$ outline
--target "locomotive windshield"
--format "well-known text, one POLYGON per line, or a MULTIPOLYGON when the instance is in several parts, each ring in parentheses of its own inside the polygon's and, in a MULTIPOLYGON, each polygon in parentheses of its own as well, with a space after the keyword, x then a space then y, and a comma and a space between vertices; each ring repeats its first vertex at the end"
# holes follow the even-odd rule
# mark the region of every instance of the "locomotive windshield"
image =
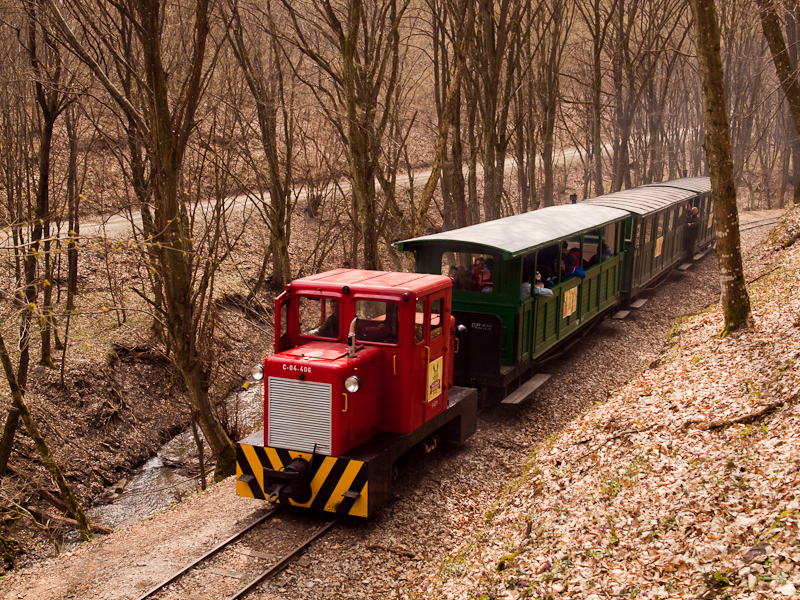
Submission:
POLYGON ((397 344, 399 339, 398 333, 399 329, 399 308, 397 304, 389 302, 365 300, 356 300, 355 309, 358 320, 356 327, 356 340, 362 342, 397 344))
POLYGON ((340 339, 340 303, 338 299, 307 296, 298 296, 298 303, 300 326, 300 335, 325 339, 340 339))

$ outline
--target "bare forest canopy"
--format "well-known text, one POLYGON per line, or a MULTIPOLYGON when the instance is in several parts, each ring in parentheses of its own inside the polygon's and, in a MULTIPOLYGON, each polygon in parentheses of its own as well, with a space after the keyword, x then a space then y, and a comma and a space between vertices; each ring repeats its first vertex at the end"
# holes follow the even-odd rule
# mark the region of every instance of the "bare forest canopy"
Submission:
MULTIPOLYGON (((193 416, 215 454, 219 476, 232 472, 233 448, 208 399, 220 375, 217 309, 223 296, 234 297, 253 314, 269 319, 270 294, 296 276, 335 266, 400 269, 407 266, 390 244, 434 228, 451 228, 675 177, 706 174, 702 99, 691 12, 685 0, 197 0, 185 3, 171 0, 1 0, 0 13, 0 220, 5 228, 2 265, 3 335, 8 341, 20 390, 27 391, 30 359, 60 371, 62 387, 69 356, 88 360, 105 327, 150 330, 183 383, 193 416)), ((749 209, 783 206, 800 158, 796 128, 784 96, 797 63, 798 10, 793 2, 735 0, 719 4, 721 47, 737 184, 749 209)), ((0 473, 4 469, 16 424, 11 411, 0 446, 0 473)))

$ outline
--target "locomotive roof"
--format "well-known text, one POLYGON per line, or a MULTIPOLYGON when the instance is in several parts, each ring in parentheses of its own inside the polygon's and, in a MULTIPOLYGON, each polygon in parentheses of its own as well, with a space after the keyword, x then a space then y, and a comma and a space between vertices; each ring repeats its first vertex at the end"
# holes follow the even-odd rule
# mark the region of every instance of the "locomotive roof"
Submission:
POLYGON ((696 177, 694 178, 685 178, 650 184, 640 187, 613 193, 595 198, 584 200, 582 204, 600 205, 618 208, 640 216, 646 216, 687 200, 701 193, 711 191, 710 179, 706 177, 696 177))
POLYGON ((597 205, 591 206, 572 204, 550 207, 453 230, 402 241, 396 243, 399 250, 413 250, 419 247, 449 243, 469 244, 498 250, 504 253, 506 259, 529 253, 537 248, 549 245, 561 239, 605 226, 610 223, 621 220, 628 216, 626 212, 615 208, 597 205))
POLYGON ((379 271, 341 268, 297 279, 291 285, 303 289, 320 289, 328 291, 340 291, 342 287, 346 285, 352 288, 355 293, 380 289, 385 292, 389 287, 397 293, 408 292, 423 295, 440 288, 450 287, 453 283, 445 276, 428 274, 379 271))

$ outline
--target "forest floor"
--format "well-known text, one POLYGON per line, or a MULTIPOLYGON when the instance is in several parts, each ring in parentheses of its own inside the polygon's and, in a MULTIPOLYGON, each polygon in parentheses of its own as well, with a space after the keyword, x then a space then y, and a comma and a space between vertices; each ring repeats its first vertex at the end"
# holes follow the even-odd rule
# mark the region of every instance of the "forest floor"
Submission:
MULTIPOLYGON (((685 275, 671 278, 633 318, 620 322, 605 321, 568 356, 547 365, 554 378, 517 412, 490 410, 480 415, 478 432, 461 449, 444 451, 400 475, 395 499, 370 521, 347 521, 306 553, 304 565, 293 565, 254 593, 253 598, 471 598, 566 597, 587 599, 720 597, 791 598, 800 590, 798 536, 800 517, 798 390, 800 386, 800 244, 780 251, 780 241, 800 226, 800 209, 787 214, 778 231, 762 246, 769 228, 747 230, 742 236, 755 324, 753 330, 722 338, 716 261, 712 252, 685 275)), ((144 521, 44 561, 32 560, 0 581, 0 598, 61 599, 65 598, 132 599, 188 562, 258 511, 261 503, 235 496, 231 478, 144 521)), ((759 213, 743 213, 742 222, 765 218, 759 213)), ((47 553, 32 545, 26 548, 32 558, 47 553)), ((212 587, 197 597, 216 598, 212 587)))

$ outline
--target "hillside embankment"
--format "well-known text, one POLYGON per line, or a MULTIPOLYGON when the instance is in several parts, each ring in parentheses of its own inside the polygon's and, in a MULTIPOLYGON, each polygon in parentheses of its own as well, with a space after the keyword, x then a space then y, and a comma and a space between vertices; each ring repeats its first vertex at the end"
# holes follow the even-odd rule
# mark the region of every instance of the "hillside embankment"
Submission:
MULTIPOLYGON (((263 584, 251 595, 256 600, 277 599, 564 598, 602 600, 621 598, 788 598, 797 590, 798 456, 797 404, 800 315, 799 247, 780 251, 780 243, 800 227, 800 211, 793 212, 764 247, 767 228, 742 227, 746 274, 754 309, 754 330, 720 339, 721 317, 717 308, 718 274, 713 253, 657 290, 645 307, 622 321, 605 320, 570 353, 546 365, 553 378, 517 411, 488 410, 480 414, 477 433, 461 448, 433 454, 400 475, 393 500, 372 519, 346 521, 305 552, 304 559, 263 584)), ((48 560, 30 563, 0 579, 0 598, 132 600, 227 537, 262 508, 260 502, 235 496, 231 478, 133 526, 128 526, 48 560)), ((217 577, 191 597, 222 598, 217 577)), ((743 223, 763 224, 767 214, 742 213, 743 223)), ((177 588, 171 597, 186 598, 177 588)))
POLYGON ((772 235, 759 256, 762 272, 749 286, 754 328, 721 338, 723 314, 718 303, 675 324, 666 349, 651 366, 608 399, 571 422, 565 430, 537 448, 523 476, 511 483, 481 525, 445 563, 425 595, 430 598, 585 598, 589 600, 616 598, 800 598, 800 265, 800 243, 783 250, 781 244, 800 228, 800 208, 787 213, 780 229, 772 235))

